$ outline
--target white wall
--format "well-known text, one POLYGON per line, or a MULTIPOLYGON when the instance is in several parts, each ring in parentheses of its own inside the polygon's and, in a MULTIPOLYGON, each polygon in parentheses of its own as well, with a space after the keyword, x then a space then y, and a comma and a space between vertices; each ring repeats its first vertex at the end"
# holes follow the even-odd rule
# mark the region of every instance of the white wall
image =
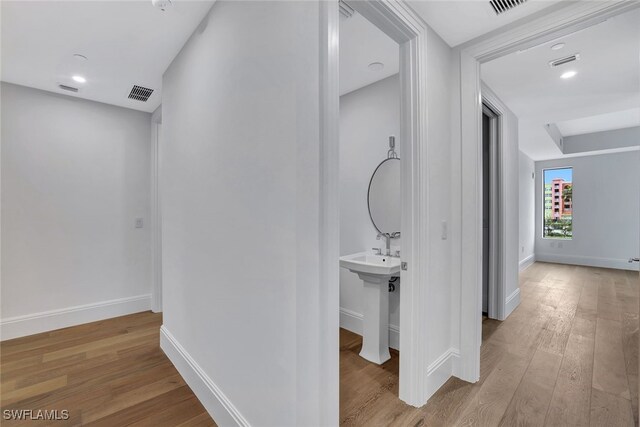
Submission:
MULTIPOLYGON (((385 240, 376 240, 377 231, 370 220, 367 205, 367 192, 371 175, 380 162, 387 158, 389 135, 399 136, 400 109, 399 104, 399 76, 394 75, 340 97, 340 256, 370 250, 374 247, 385 249, 385 240)), ((354 332, 361 334, 361 319, 363 311, 363 281, 355 274, 341 267, 340 272, 340 292, 341 326, 354 332)), ((389 294, 389 309, 391 336, 390 346, 398 349, 399 306, 400 285, 395 292, 389 294)), ((400 239, 392 239, 391 246, 401 246, 400 239)), ((395 151, 400 155, 399 140, 395 151)))
POLYGON ((150 298, 150 235, 149 231, 150 203, 150 114, 9 84, 2 83, 2 331, 4 339, 148 309, 150 298), (135 229, 136 217, 144 218, 144 228, 135 229))
POLYGON ((163 299, 164 321, 160 343, 219 425, 319 425, 321 400, 338 396, 321 396, 319 318, 320 177, 319 82, 319 4, 314 2, 217 2, 168 69, 163 78, 162 179, 163 299))
POLYGON ((452 87, 454 83, 452 60, 452 49, 429 27, 427 37, 427 88, 428 116, 427 153, 428 163, 427 167, 429 200, 426 222, 431 238, 427 251, 429 257, 428 282, 427 288, 430 304, 426 312, 428 338, 427 343, 427 374, 429 378, 428 394, 430 395, 452 375, 452 365, 457 351, 452 344, 452 325, 446 320, 451 318, 452 285, 451 280, 451 229, 452 225, 451 214, 452 195, 451 190, 451 147, 452 135, 450 126, 451 120, 452 87), (444 220, 447 224, 448 232, 446 239, 442 239, 442 224, 444 220))
POLYGON ((631 257, 637 257, 639 229, 637 220, 640 215, 640 151, 578 157, 536 162, 536 219, 535 246, 536 260, 542 261, 625 269, 637 269, 637 264, 630 264, 626 261, 631 257), (573 167, 573 240, 542 239, 543 191, 543 169, 555 167, 573 167))
POLYGON ((521 270, 525 268, 534 262, 535 240, 535 162, 520 150, 519 153, 519 239, 520 243, 519 256, 519 265, 521 270))

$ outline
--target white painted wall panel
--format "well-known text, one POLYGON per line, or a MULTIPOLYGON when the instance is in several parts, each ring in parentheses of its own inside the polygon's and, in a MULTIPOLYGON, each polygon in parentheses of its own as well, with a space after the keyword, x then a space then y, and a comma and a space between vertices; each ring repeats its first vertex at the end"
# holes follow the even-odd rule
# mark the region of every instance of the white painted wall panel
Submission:
MULTIPOLYGON (((146 295, 150 294, 150 159, 151 127, 150 114, 10 84, 2 84, 2 319, 12 318, 146 295), (135 220, 143 217, 144 228, 135 228, 135 220)), ((93 320, 89 314, 81 317, 85 321, 93 320)))
POLYGON ((319 245, 319 155, 319 5, 315 2, 217 2, 166 72, 163 81, 162 197, 163 217, 163 293, 164 327, 250 425, 318 425, 319 403, 319 245))
POLYGON ((519 254, 519 258, 520 268, 523 268, 533 262, 535 243, 535 162, 520 150, 519 155, 519 239, 520 243, 519 254))

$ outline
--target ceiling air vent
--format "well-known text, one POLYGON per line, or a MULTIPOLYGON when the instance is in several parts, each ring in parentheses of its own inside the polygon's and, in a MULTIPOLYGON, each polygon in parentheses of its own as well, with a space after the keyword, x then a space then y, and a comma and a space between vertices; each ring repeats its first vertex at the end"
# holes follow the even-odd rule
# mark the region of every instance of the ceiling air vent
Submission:
POLYGON ((524 4, 528 0, 492 0, 489 2, 496 14, 499 15, 508 11, 520 5, 524 4))
POLYGON ((61 84, 58 84, 59 88, 63 90, 72 92, 76 93, 80 90, 77 88, 61 84))
POLYGON ((146 102, 154 91, 155 90, 136 85, 134 85, 129 94, 127 98, 145 102, 146 102))
POLYGON ((555 67, 575 61, 576 61, 580 59, 580 55, 581 54, 577 53, 572 55, 554 60, 549 62, 550 67, 555 67))
POLYGON ((341 0, 339 0, 339 11, 343 18, 350 18, 354 13, 355 12, 353 8, 345 2, 341 0))

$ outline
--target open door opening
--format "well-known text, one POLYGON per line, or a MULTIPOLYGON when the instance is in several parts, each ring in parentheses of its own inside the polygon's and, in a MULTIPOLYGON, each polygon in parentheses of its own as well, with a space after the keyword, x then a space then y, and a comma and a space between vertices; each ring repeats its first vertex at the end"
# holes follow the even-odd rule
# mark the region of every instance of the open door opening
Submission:
POLYGON ((482 312, 483 318, 498 318, 497 312, 498 302, 497 298, 498 276, 498 264, 499 242, 498 235, 500 216, 499 218, 498 201, 499 196, 498 187, 498 126, 499 114, 483 102, 482 121, 482 258, 482 312))

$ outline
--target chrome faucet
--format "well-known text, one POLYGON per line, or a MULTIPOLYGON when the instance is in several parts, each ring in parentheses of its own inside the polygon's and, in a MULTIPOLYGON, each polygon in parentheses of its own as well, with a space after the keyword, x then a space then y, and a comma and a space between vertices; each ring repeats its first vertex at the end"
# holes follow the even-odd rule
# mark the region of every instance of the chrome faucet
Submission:
POLYGON ((390 243, 391 239, 391 235, 388 233, 378 233, 377 238, 375 239, 380 240, 382 236, 383 237, 386 239, 386 251, 385 255, 387 256, 391 256, 390 243))

